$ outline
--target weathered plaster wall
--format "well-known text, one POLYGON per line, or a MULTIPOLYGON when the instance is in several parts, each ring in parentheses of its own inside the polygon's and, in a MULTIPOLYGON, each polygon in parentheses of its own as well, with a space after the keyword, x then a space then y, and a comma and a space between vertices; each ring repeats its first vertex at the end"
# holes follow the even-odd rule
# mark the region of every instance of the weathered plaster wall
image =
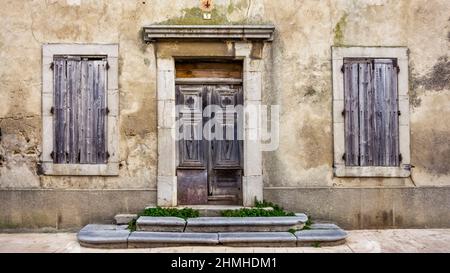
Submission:
POLYGON ((450 96, 450 5, 448 0, 320 0, 279 0, 216 0, 211 22, 202 20, 197 0, 172 1, 158 0, 123 1, 79 0, 58 0, 35 1, 1 0, 0 19, 0 124, 2 137, 0 144, 0 189, 108 189, 113 190, 138 189, 155 190, 157 149, 156 136, 156 71, 153 45, 143 44, 140 31, 144 25, 157 23, 176 24, 193 24, 270 23, 276 26, 275 40, 264 51, 267 57, 263 99, 265 104, 277 104, 281 105, 280 146, 277 151, 264 153, 264 181, 267 189, 318 187, 375 187, 450 186, 450 124, 446 119, 450 114, 449 100, 450 96), (116 177, 46 177, 37 175, 41 141, 41 48, 43 43, 119 43, 120 135, 120 175, 116 177), (412 179, 333 179, 331 45, 388 46, 408 46, 410 53, 411 136, 412 179))

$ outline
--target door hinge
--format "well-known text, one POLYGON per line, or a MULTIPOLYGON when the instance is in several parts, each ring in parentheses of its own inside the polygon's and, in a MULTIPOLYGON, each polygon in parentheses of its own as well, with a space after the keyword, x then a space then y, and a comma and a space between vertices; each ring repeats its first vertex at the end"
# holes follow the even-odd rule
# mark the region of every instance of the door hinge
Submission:
POLYGON ((54 112, 54 108, 53 105, 50 109, 50 112, 53 116, 54 112))
POLYGON ((50 65, 50 69, 53 70, 54 68, 54 62, 51 62, 50 65))

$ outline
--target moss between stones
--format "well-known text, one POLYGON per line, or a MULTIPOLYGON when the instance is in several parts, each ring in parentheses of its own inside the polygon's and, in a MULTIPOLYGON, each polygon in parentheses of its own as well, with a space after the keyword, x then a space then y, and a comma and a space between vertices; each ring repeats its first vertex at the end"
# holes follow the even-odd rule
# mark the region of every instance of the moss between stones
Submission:
MULTIPOLYGON (((140 216, 167 217, 177 217, 185 219, 199 217, 200 215, 199 211, 191 208, 185 208, 181 209, 173 208, 166 208, 156 207, 154 208, 148 208, 143 211, 142 212, 137 214, 139 219, 140 216)), ((136 223, 137 219, 134 219, 128 223, 128 229, 132 231, 136 231, 136 223)))
POLYGON ((286 211, 278 205, 265 201, 260 202, 260 201, 255 200, 255 208, 244 208, 237 210, 228 210, 222 211, 221 215, 224 217, 272 217, 291 216, 295 216, 295 213, 286 211), (268 210, 264 208, 271 207, 274 209, 272 210, 268 210))

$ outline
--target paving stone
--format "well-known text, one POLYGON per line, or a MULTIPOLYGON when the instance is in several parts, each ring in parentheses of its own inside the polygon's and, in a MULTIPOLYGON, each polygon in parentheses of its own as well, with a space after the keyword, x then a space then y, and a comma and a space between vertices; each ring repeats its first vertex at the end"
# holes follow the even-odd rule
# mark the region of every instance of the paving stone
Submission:
POLYGON ((312 229, 310 230, 304 230, 298 231, 294 234, 297 238, 297 246, 309 246, 318 244, 322 246, 338 245, 344 243, 348 233, 341 229, 312 229))
POLYGON ((130 231, 126 229, 123 229, 123 226, 107 225, 87 225, 77 234, 77 238, 80 245, 85 247, 102 248, 127 248, 127 241, 130 231))
POLYGON ((116 224, 121 225, 126 225, 131 221, 138 218, 137 214, 118 214, 114 217, 116 224))
POLYGON ((187 223, 184 219, 176 217, 160 217, 142 216, 138 218, 136 224, 138 232, 139 231, 165 232, 183 232, 187 223))
POLYGON ((161 247, 184 246, 203 246, 207 245, 212 246, 218 244, 218 233, 199 233, 177 232, 146 232, 138 231, 136 232, 132 232, 128 239, 128 248, 144 248, 161 247))
POLYGON ((219 243, 226 246, 245 247, 295 247, 297 242, 297 238, 292 233, 286 232, 230 232, 226 233, 219 233, 219 243))
POLYGON ((278 231, 285 232, 291 229, 300 229, 304 226, 305 218, 300 216, 290 216, 288 217, 210 217, 188 218, 185 230, 187 232, 274 232, 278 231))

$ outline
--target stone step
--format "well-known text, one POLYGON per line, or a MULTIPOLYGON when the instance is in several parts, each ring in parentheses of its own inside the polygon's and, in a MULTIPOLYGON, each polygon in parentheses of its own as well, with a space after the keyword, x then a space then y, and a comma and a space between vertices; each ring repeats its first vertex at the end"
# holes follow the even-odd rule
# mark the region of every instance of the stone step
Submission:
POLYGON ((104 248, 145 248, 175 246, 203 246, 207 245, 212 246, 217 245, 258 247, 284 247, 307 246, 323 246, 336 245, 345 243, 347 233, 335 225, 331 224, 313 224, 311 230, 302 230, 298 231, 293 234, 289 232, 196 232, 156 232, 142 231, 130 232, 125 225, 88 225, 81 230, 77 236, 80 245, 85 247, 104 248))
POLYGON ((144 232, 139 231, 135 232, 132 232, 128 239, 128 248, 142 248, 163 247, 186 246, 213 246, 219 243, 217 233, 199 233, 177 232, 144 232))
POLYGON ((133 219, 137 219, 138 218, 137 214, 117 214, 114 218, 116 224, 119 225, 128 225, 133 219))
POLYGON ((344 243, 348 235, 344 230, 339 228, 335 229, 319 229, 303 230, 295 232, 295 236, 297 237, 297 246, 332 246, 339 245, 344 243))
POLYGON ((136 229, 139 231, 165 232, 183 232, 187 223, 184 219, 176 217, 158 217, 146 216, 142 216, 137 219, 136 224, 136 229))
POLYGON ((127 248, 128 237, 130 233, 126 226, 112 225, 103 225, 89 224, 79 231, 77 235, 77 238, 81 246, 85 247, 100 248, 127 248))
POLYGON ((295 247, 297 243, 297 238, 292 233, 288 232, 232 232, 228 233, 219 233, 219 243, 226 246, 241 247, 295 247))
POLYGON ((277 217, 207 217, 191 218, 187 219, 187 224, 184 232, 278 232, 276 231, 286 232, 292 229, 302 229, 308 218, 305 214, 299 214, 295 216, 277 217))

